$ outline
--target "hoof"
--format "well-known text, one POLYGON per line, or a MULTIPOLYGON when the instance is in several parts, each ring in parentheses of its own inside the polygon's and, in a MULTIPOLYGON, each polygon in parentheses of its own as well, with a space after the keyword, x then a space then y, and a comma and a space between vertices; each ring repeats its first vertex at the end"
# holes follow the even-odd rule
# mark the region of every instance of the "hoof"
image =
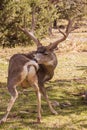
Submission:
POLYGON ((1 121, 0 119, 0 124, 2 124, 6 122, 2 120, 1 121))
POLYGON ((52 110, 52 114, 57 115, 59 114, 54 110, 53 112, 52 110))
POLYGON ((40 124, 41 122, 41 120, 38 116, 37 118, 37 123, 40 124))
POLYGON ((6 118, 2 118, 0 121, 0 124, 2 124, 6 122, 6 118))

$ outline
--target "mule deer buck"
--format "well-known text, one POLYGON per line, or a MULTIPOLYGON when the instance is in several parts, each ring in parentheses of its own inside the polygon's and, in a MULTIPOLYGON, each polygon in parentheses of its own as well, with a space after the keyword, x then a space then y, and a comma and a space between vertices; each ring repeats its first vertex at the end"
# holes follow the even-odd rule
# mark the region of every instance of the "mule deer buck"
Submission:
POLYGON ((37 97, 37 112, 38 110, 37 118, 37 122, 40 123, 41 121, 41 94, 44 96, 52 113, 54 114, 58 114, 57 113, 52 106, 50 100, 49 102, 48 96, 46 93, 46 88, 45 90, 44 84, 45 82, 50 80, 53 76, 54 75, 54 71, 57 65, 57 60, 56 56, 54 52, 54 50, 58 45, 61 42, 65 40, 71 31, 72 23, 73 22, 69 20, 67 27, 65 32, 62 32, 59 28, 59 32, 63 34, 63 37, 60 39, 52 43, 47 46, 42 46, 41 42, 36 38, 33 33, 29 31, 25 28, 19 27, 21 31, 22 31, 27 35, 35 42, 37 46, 37 50, 32 52, 28 54, 16 54, 11 57, 9 62, 8 75, 7 84, 8 90, 11 95, 11 98, 7 108, 6 114, 4 116, 0 121, 0 123, 5 122, 6 122, 8 116, 16 99, 18 98, 18 93, 16 87, 20 85, 21 86, 25 86, 26 83, 30 84, 35 90, 37 97))

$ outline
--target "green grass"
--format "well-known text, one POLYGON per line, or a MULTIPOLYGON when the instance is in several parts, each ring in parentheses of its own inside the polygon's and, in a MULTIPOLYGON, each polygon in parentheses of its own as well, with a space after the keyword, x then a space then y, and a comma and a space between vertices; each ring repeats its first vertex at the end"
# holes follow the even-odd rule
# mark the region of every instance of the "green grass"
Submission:
MULTIPOLYGON (((87 55, 86 51, 81 53, 73 53, 57 54, 59 63, 55 71, 55 74, 53 79, 46 84, 46 88, 50 99, 53 105, 55 101, 60 104, 55 106, 55 109, 58 113, 58 115, 52 115, 43 97, 42 98, 42 106, 43 110, 42 115, 42 123, 40 124, 35 124, 37 113, 37 105, 36 96, 33 89, 32 88, 28 88, 27 90, 19 88, 18 89, 19 93, 19 97, 15 103, 15 104, 10 114, 6 123, 1 125, 0 126, 0 130, 87 130, 87 103, 83 96, 83 92, 87 90, 87 55)), ((8 63, 6 59, 5 58, 7 57, 2 57, 3 61, 1 62, 0 63, 0 72, 1 70, 0 77, 0 118, 3 116, 10 98, 10 96, 6 87, 7 71, 8 63)))

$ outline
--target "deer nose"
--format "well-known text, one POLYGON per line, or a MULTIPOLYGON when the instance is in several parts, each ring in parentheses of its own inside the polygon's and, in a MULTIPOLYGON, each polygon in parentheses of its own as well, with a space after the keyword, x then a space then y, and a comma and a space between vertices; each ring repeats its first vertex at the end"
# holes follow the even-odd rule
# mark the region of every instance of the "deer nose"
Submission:
POLYGON ((35 58, 32 59, 37 63, 38 63, 37 59, 35 58))
POLYGON ((33 60, 37 62, 38 62, 36 56, 36 54, 33 55, 33 60))

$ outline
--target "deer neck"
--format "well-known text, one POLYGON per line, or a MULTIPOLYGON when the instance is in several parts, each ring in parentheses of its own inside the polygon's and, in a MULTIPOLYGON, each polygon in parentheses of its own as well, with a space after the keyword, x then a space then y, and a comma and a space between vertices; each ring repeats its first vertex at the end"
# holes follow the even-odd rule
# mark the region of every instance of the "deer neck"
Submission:
POLYGON ((48 81, 49 80, 53 77, 55 68, 56 68, 57 64, 57 60, 56 57, 53 61, 53 64, 47 65, 42 65, 44 69, 45 76, 44 77, 44 81, 48 81))

